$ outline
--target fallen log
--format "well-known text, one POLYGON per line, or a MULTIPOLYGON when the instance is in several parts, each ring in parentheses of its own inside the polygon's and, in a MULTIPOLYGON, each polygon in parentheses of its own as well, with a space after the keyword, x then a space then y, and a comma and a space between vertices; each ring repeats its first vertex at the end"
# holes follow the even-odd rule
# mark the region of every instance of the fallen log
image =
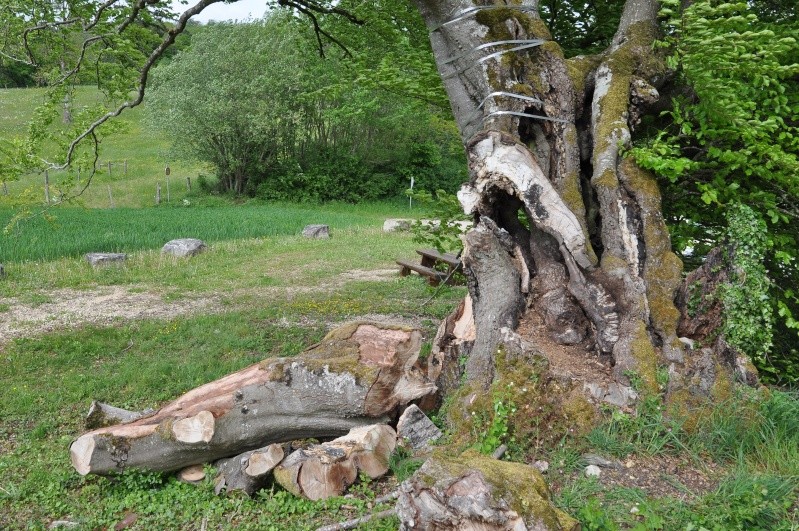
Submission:
POLYGON ((190 391, 158 411, 124 424, 96 429, 81 436, 70 447, 72 464, 80 474, 108 474, 129 467, 158 471, 172 471, 194 464, 205 463, 276 443, 311 437, 319 438, 341 436, 354 427, 386 422, 398 407, 435 391, 435 386, 415 366, 421 343, 421 333, 416 329, 362 322, 349 324, 330 332, 323 341, 296 357, 269 359, 190 391))
POLYGON ((279 444, 272 444, 264 448, 244 453, 235 457, 221 460, 215 463, 218 471, 215 481, 215 492, 218 496, 223 489, 227 492, 240 491, 250 496, 265 485, 272 470, 285 458, 285 451, 283 446, 279 444))
POLYGON ((396 446, 396 432, 386 424, 354 428, 347 435, 329 442, 296 451, 287 457, 274 471, 274 478, 284 488, 298 496, 304 496, 312 500, 318 500, 341 495, 357 479, 359 471, 374 479, 381 476, 387 472, 390 457, 396 446))

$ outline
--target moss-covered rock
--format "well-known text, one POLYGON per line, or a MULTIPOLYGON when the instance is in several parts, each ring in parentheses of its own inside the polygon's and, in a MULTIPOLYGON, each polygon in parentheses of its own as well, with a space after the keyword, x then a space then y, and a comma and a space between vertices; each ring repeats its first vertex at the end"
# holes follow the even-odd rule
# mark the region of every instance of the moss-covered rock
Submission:
POLYGON ((397 509, 401 522, 401 529, 450 529, 479 528, 487 531, 513 529, 578 530, 581 524, 553 505, 549 488, 538 470, 527 465, 496 460, 473 451, 468 451, 456 457, 448 456, 443 451, 437 451, 416 474, 401 486, 397 509))

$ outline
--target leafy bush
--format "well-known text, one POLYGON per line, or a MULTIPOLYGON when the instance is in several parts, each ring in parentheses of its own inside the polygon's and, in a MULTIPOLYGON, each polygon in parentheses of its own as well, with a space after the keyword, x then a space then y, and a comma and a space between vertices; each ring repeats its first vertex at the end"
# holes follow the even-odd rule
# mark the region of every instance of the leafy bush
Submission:
POLYGON ((754 242, 742 225, 727 225, 728 214, 735 214, 736 204, 748 205, 763 219, 755 224, 763 241, 762 260, 773 282, 762 281, 753 293, 743 293, 756 285, 748 281, 727 293, 728 300, 738 299, 740 309, 750 317, 734 314, 727 331, 741 347, 754 355, 760 369, 771 371, 767 378, 799 381, 799 356, 795 348, 799 323, 794 317, 799 311, 799 297, 793 286, 799 285, 799 213, 797 209, 799 164, 799 54, 799 23, 787 20, 778 24, 759 20, 752 3, 733 3, 699 0, 683 10, 679 0, 662 0, 667 36, 662 45, 669 48, 668 64, 676 73, 681 96, 674 99, 673 107, 657 121, 644 123, 644 132, 651 137, 631 152, 640 166, 656 172, 665 188, 664 214, 671 225, 673 241, 688 266, 694 268, 727 231, 733 239, 743 237, 747 246, 754 242), (774 348, 767 336, 774 330, 774 348), (780 321, 771 327, 775 313, 780 321))

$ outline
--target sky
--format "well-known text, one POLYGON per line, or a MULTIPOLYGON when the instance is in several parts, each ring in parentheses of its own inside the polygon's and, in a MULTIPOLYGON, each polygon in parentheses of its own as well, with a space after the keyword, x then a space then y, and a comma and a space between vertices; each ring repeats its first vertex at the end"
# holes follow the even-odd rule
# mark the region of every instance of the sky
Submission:
MULTIPOLYGON (((227 20, 244 20, 250 18, 256 19, 262 17, 266 9, 266 2, 263 0, 239 0, 238 2, 231 4, 220 3, 214 4, 208 7, 199 15, 193 18, 200 22, 207 22, 210 20, 222 21, 227 20)), ((181 4, 179 0, 172 0, 172 9, 177 13, 181 13, 188 7, 195 2, 191 2, 188 6, 181 4)))

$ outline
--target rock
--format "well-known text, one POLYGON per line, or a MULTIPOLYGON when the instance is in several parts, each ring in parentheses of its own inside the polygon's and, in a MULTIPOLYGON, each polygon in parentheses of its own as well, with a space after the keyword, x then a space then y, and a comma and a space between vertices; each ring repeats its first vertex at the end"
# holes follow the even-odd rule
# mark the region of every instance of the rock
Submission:
POLYGON ((681 343, 685 345, 688 349, 693 350, 695 345, 695 341, 691 339, 686 337, 681 337, 679 338, 678 338, 681 343))
POLYGON ((583 461, 587 465, 594 465, 603 468, 607 468, 622 469, 624 468, 622 464, 616 461, 609 460, 595 454, 586 453, 581 456, 583 461))
POLYGON ((638 394, 630 387, 619 384, 613 381, 607 389, 594 382, 585 382, 583 387, 594 399, 619 407, 625 407, 633 405, 638 398, 638 394))
POLYGON ((435 231, 439 229, 441 225, 441 221, 436 219, 431 220, 429 219, 421 219, 418 223, 423 227, 427 229, 435 231))
POLYGON ((198 239, 187 238, 185 239, 177 239, 166 243, 162 249, 162 254, 169 254, 178 257, 185 257, 194 256, 202 252, 207 249, 206 243, 198 239))
POLYGON ((383 232, 397 232, 406 231, 410 230, 411 226, 412 220, 408 219, 387 219, 384 223, 383 228, 383 232))
POLYGON ((533 466, 543 474, 548 472, 549 467, 549 463, 546 461, 540 460, 538 460, 534 462, 533 466))
POLYGON ((412 449, 420 453, 426 453, 430 451, 430 443, 441 437, 442 433, 428 417, 423 413, 419 407, 414 404, 410 406, 404 411, 399 420, 397 426, 397 432, 399 437, 407 442, 412 449))
POLYGON ((313 224, 306 226, 303 230, 302 235, 307 238, 316 239, 326 239, 330 238, 329 225, 313 224))
POLYGON ((524 464, 495 460, 471 450, 458 457, 447 456, 442 452, 437 452, 409 479, 400 486, 396 512, 400 520, 400 530, 431 529, 442 531, 469 529, 485 531, 526 530, 578 530, 581 524, 552 504, 549 490, 544 479, 536 469, 524 464))
POLYGON ((52 522, 48 525, 48 529, 70 528, 77 528, 80 524, 76 522, 65 520, 57 520, 52 522))
POLYGON ((601 476, 601 470, 598 466, 594 465, 590 465, 585 468, 584 472, 586 477, 591 478, 593 477, 598 478, 601 476))
POLYGON ((85 255, 86 261, 93 267, 97 267, 109 264, 118 264, 127 260, 127 254, 121 253, 89 253, 85 255))

